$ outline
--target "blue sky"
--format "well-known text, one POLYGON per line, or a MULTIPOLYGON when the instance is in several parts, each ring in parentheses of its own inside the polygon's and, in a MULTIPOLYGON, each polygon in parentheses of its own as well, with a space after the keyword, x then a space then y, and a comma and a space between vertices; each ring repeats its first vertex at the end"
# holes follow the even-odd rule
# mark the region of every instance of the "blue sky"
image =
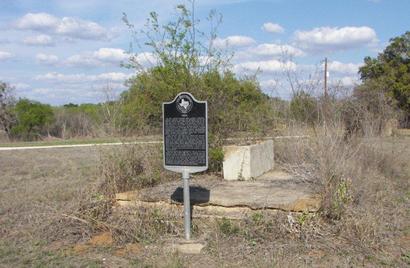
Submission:
MULTIPOLYGON (((257 1, 235 0, 196 0, 196 17, 202 20, 201 25, 206 29, 205 17, 212 8, 223 15, 223 22, 218 31, 218 39, 213 42, 215 46, 235 52, 231 68, 240 76, 257 72, 261 87, 265 92, 288 99, 292 92, 286 80, 285 69, 305 84, 315 80, 320 89, 322 64, 324 57, 329 58, 329 77, 331 85, 350 88, 358 82, 357 71, 365 56, 376 56, 388 43, 389 39, 410 30, 410 0, 347 0, 343 1, 301 0, 273 0, 257 1)), ((132 37, 121 19, 122 12, 126 12, 130 20, 140 30, 150 11, 157 11, 163 23, 175 16, 174 6, 185 1, 163 0, 140 1, 136 0, 51 0, 47 1, 33 0, 0 0, 0 79, 14 86, 16 95, 56 105, 72 102, 78 103, 103 101, 106 97, 106 87, 111 88, 113 96, 126 89, 123 82, 136 72, 120 67, 120 63, 127 60, 126 52, 132 37)), ((152 56, 145 47, 136 51, 144 65, 152 56)))

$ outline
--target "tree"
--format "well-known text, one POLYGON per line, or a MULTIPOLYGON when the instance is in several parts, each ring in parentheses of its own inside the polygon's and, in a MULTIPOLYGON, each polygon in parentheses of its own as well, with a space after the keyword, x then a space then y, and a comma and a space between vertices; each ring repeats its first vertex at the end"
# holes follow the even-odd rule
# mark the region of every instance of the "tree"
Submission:
POLYGON ((48 134, 48 127, 54 119, 53 111, 50 105, 44 104, 26 99, 20 99, 16 104, 14 109, 16 117, 16 124, 12 127, 11 131, 12 135, 16 137, 30 140, 35 139, 44 134, 48 134))
MULTIPOLYGON (((212 135, 221 138, 236 131, 260 131, 271 126, 269 119, 272 114, 269 110, 269 98, 262 92, 255 78, 238 78, 229 69, 229 56, 213 47, 213 42, 216 37, 216 31, 213 26, 207 36, 196 28, 198 21, 193 16, 193 12, 182 5, 177 6, 178 15, 175 20, 163 25, 159 25, 157 14, 152 11, 143 32, 146 46, 155 60, 154 66, 147 68, 138 60, 140 55, 133 55, 128 67, 137 69, 137 75, 129 81, 129 90, 125 91, 121 97, 123 104, 123 124, 133 129, 144 130, 160 129, 162 112, 161 107, 162 102, 172 100, 178 92, 185 91, 191 92, 196 98, 208 100, 209 105, 209 127, 212 135)), ((211 12, 209 19, 212 25, 218 25, 220 19, 215 12, 211 12)), ((133 27, 124 15, 124 22, 134 31, 133 27)))
POLYGON ((12 127, 15 122, 15 117, 12 108, 15 102, 14 98, 12 94, 13 89, 11 86, 4 82, 0 81, 0 128, 1 128, 5 131, 9 138, 10 136, 10 131, 12 127))
POLYGON ((302 90, 296 92, 293 96, 290 102, 290 111, 293 118, 300 122, 302 122, 311 125, 318 121, 318 107, 317 100, 312 96, 308 93, 302 90))
POLYGON ((386 47, 384 51, 377 56, 377 58, 366 57, 364 60, 364 65, 359 70, 359 71, 363 84, 357 88, 355 92, 357 96, 363 95, 368 97, 368 93, 363 93, 367 91, 381 92, 391 99, 391 105, 398 108, 404 112, 405 116, 404 120, 408 124, 410 121, 410 30, 402 35, 394 38, 390 40, 390 44, 386 47))

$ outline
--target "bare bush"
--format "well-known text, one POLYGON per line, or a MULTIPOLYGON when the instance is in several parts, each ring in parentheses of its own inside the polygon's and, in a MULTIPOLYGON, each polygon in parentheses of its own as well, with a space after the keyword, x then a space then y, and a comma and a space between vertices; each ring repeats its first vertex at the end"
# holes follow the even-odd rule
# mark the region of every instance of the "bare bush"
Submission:
POLYGON ((276 147, 277 161, 287 170, 317 185, 321 190, 322 202, 321 213, 322 217, 328 224, 319 224, 321 230, 331 228, 330 232, 345 240, 354 247, 363 252, 368 252, 375 249, 379 249, 390 242, 383 234, 389 230, 401 228, 404 215, 399 206, 392 201, 392 195, 402 195, 402 187, 409 184, 403 178, 403 166, 401 156, 402 152, 385 150, 379 138, 365 139, 354 136, 348 140, 344 139, 343 124, 336 124, 329 128, 316 128, 313 135, 308 139, 301 139, 282 141, 276 147), (391 217, 396 219, 392 222, 391 217))
POLYGON ((116 193, 136 190, 146 187, 154 186, 158 183, 175 178, 175 175, 167 172, 162 168, 161 153, 161 147, 158 145, 135 145, 131 144, 101 150, 98 168, 101 177, 100 181, 92 190, 92 194, 83 197, 78 206, 77 210, 72 216, 65 219, 68 225, 70 221, 77 221, 87 232, 108 231, 112 233, 114 240, 119 243, 138 242, 151 242, 159 238, 161 235, 176 232, 176 227, 170 223, 171 216, 166 214, 159 210, 140 208, 127 211, 122 211, 121 215, 114 213, 113 207, 116 193))
POLYGON ((393 100, 382 92, 370 90, 362 87, 357 87, 354 92, 354 95, 343 100, 341 107, 341 111, 346 128, 346 136, 359 135, 370 137, 372 136, 387 135, 386 130, 389 126, 389 122, 393 119, 399 118, 399 111, 393 108, 392 102, 393 100))
POLYGON ((101 188, 101 192, 111 197, 119 192, 124 192, 146 187, 152 186, 160 182, 175 176, 165 171, 162 166, 161 146, 157 145, 122 145, 122 146, 103 151, 101 152, 99 168, 103 181, 101 188))
POLYGON ((51 127, 51 133, 53 136, 60 137, 63 139, 66 139, 80 137, 92 137, 99 136, 96 124, 88 115, 83 112, 79 111, 72 111, 68 109, 55 110, 55 120, 51 127))
POLYGON ((328 129, 322 128, 316 128, 312 138, 308 139, 298 139, 281 142, 283 143, 277 147, 278 160, 285 169, 302 177, 307 181, 318 184, 322 187, 323 207, 331 217, 340 217, 341 210, 344 202, 347 197, 341 192, 343 187, 347 187, 350 179, 343 172, 347 164, 347 160, 353 157, 356 152, 356 147, 347 145, 343 139, 343 128, 336 126, 328 129))
POLYGON ((110 83, 107 84, 102 90, 104 94, 104 101, 101 105, 101 109, 103 120, 103 124, 104 132, 111 136, 121 134, 119 133, 126 134, 128 130, 126 125, 120 125, 121 121, 121 115, 123 103, 123 99, 119 97, 110 83))

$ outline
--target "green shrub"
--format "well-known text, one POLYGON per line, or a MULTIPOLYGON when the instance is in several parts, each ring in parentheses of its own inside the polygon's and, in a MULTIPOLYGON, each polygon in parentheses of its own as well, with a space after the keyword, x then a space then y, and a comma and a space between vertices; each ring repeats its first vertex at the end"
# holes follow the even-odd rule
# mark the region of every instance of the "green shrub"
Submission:
POLYGON ((299 91, 292 98, 290 105, 290 111, 293 118, 298 121, 304 123, 312 125, 315 121, 316 122, 318 117, 317 102, 315 98, 309 94, 303 91, 299 91))
MULTIPOLYGON (((221 140, 237 131, 243 131, 262 132, 272 127, 272 115, 268 96, 263 93, 255 77, 238 78, 229 68, 229 56, 214 48, 208 48, 208 40, 198 38, 193 40, 192 32, 197 32, 199 37, 204 35, 193 26, 199 22, 192 22, 192 13, 180 4, 177 8, 178 15, 174 20, 164 25, 159 25, 158 16, 155 12, 151 13, 143 32, 149 41, 144 44, 157 60, 154 67, 144 69, 139 61, 138 55, 132 55, 128 67, 137 69, 137 74, 128 83, 130 88, 121 95, 122 109, 122 126, 144 133, 155 131, 160 134, 162 122, 162 103, 173 99, 179 92, 187 91, 193 94, 196 99, 208 101, 209 132, 215 136, 215 143, 210 143, 213 148, 221 140)), ((124 17, 125 22, 136 35, 134 26, 124 17)))
POLYGON ((27 100, 29 99, 20 99, 16 104, 14 109, 16 116, 16 123, 11 130, 12 136, 19 138, 31 140, 39 138, 42 135, 49 134, 49 125, 53 122, 54 118, 53 110, 50 105, 42 104, 38 102, 27 100))

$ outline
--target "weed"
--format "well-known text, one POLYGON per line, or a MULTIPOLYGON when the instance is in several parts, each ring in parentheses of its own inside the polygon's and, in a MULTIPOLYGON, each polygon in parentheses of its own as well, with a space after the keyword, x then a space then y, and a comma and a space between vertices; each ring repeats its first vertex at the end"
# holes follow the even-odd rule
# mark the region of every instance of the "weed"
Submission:
POLYGON ((307 220, 309 220, 310 216, 308 212, 303 212, 303 213, 297 216, 297 220, 296 220, 299 225, 302 226, 304 225, 307 220))
POLYGON ((252 215, 252 221, 256 224, 261 224, 263 221, 264 217, 262 213, 261 212, 257 212, 253 214, 252 215))
POLYGON ((351 198, 348 191, 349 187, 349 183, 347 180, 334 177, 332 177, 329 181, 336 184, 336 186, 329 186, 332 191, 332 195, 330 202, 331 202, 330 207, 327 207, 326 214, 326 216, 332 219, 340 219, 344 211, 346 206, 351 199, 351 198))
POLYGON ((232 220, 225 218, 220 219, 222 220, 218 220, 218 224, 219 230, 222 234, 226 236, 230 236, 238 234, 240 230, 239 226, 235 224, 232 220))
POLYGON ((209 151, 209 171, 214 172, 221 172, 222 170, 222 163, 224 159, 224 153, 222 148, 220 147, 216 147, 214 148, 210 148, 209 151))

